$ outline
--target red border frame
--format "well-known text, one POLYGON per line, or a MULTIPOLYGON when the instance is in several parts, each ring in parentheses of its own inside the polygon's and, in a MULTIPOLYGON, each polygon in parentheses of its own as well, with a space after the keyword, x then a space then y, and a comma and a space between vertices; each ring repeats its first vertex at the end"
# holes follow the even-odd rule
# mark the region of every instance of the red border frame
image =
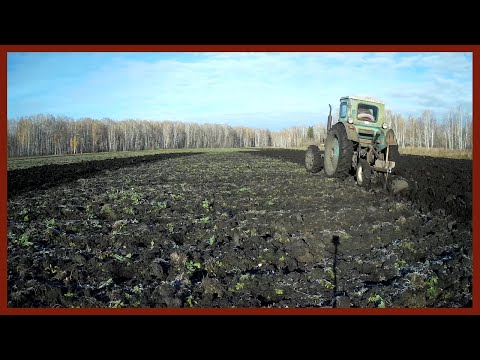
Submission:
MULTIPOLYGON (((475 140, 480 128, 477 117, 480 112, 480 103, 477 99, 480 95, 480 45, 474 45, 8 45, 0 47, 0 125, 0 205, 0 224, 0 314, 5 315, 380 315, 467 315, 480 314, 480 288, 477 276, 480 270, 480 262, 475 260, 480 257, 478 244, 476 244, 477 230, 479 226, 477 196, 480 184, 472 181, 473 204, 472 215, 473 236, 472 277, 473 282, 472 287, 473 307, 457 309, 453 308, 418 308, 414 309, 394 308, 377 309, 371 308, 338 309, 320 308, 291 309, 269 308, 206 308, 202 309, 190 308, 186 309, 166 308, 161 309, 151 308, 127 308, 115 309, 103 308, 97 309, 85 308, 79 309, 57 308, 7 308, 7 110, 7 52, 127 52, 217 52, 253 52, 257 51, 274 52, 313 52, 342 51, 355 52, 359 51, 398 52, 433 52, 448 51, 473 53, 473 140, 475 140)), ((480 159, 479 146, 473 146, 473 179, 480 179, 480 169, 476 163, 476 159, 480 159)))

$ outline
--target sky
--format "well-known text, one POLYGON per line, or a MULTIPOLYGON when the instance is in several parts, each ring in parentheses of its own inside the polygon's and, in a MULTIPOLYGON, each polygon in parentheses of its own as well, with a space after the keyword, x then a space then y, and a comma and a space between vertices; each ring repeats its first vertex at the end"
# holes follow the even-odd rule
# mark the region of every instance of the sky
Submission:
POLYGON ((340 97, 348 95, 369 95, 384 101, 386 108, 407 115, 419 115, 424 109, 431 109, 439 119, 451 108, 461 105, 471 109, 472 99, 472 53, 426 52, 422 53, 360 52, 206 52, 202 53, 182 52, 173 53, 165 52, 142 53, 102 52, 57 53, 53 52, 8 52, 7 57, 7 113, 9 119, 38 114, 47 114, 77 118, 88 117, 96 119, 109 118, 116 120, 132 119, 181 121, 203 123, 217 123, 268 129, 275 131, 294 126, 308 126, 326 122, 330 103, 334 109, 338 107, 340 97))

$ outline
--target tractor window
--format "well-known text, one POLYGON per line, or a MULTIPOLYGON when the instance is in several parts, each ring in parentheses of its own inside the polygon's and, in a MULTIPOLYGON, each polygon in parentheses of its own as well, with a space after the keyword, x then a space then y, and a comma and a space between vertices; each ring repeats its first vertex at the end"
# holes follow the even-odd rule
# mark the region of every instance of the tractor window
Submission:
POLYGON ((365 104, 360 103, 358 106, 357 115, 357 117, 362 119, 363 120, 367 121, 376 122, 378 119, 378 109, 376 106, 365 104))
POLYGON ((345 118, 347 114, 347 104, 346 102, 342 102, 340 108, 340 118, 345 118))

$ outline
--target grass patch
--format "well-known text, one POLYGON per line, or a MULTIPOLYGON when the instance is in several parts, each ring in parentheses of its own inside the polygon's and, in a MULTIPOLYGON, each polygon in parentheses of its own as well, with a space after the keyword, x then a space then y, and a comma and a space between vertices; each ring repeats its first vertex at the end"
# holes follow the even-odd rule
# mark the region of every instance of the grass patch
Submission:
POLYGON ((406 155, 414 155, 423 156, 438 157, 460 159, 467 159, 472 160, 472 149, 462 150, 456 149, 434 148, 422 148, 408 147, 404 147, 399 149, 399 153, 406 155))
POLYGON ((49 164, 55 164, 59 165, 66 164, 70 164, 85 161, 103 160, 117 158, 124 158, 150 155, 176 153, 187 153, 191 152, 210 153, 224 153, 255 150, 255 148, 193 148, 189 149, 163 149, 155 150, 133 151, 108 152, 92 153, 58 155, 27 157, 18 157, 8 158, 8 170, 24 169, 36 166, 41 166, 49 164))

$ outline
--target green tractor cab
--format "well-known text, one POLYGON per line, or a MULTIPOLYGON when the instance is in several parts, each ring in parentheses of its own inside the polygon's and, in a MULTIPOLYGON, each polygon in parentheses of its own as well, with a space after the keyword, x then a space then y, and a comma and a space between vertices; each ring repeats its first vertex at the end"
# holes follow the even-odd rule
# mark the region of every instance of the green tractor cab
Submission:
POLYGON ((379 175, 384 175, 386 180, 393 170, 400 156, 394 131, 390 129, 385 119, 385 108, 384 103, 373 98, 365 96, 347 96, 340 99, 339 121, 332 126, 331 105, 327 125, 327 137, 325 143, 325 151, 322 155, 317 145, 311 145, 307 150, 305 157, 305 166, 308 171, 314 173, 318 172, 323 168, 327 177, 345 178, 354 172, 358 186, 368 187, 373 179, 379 175))

